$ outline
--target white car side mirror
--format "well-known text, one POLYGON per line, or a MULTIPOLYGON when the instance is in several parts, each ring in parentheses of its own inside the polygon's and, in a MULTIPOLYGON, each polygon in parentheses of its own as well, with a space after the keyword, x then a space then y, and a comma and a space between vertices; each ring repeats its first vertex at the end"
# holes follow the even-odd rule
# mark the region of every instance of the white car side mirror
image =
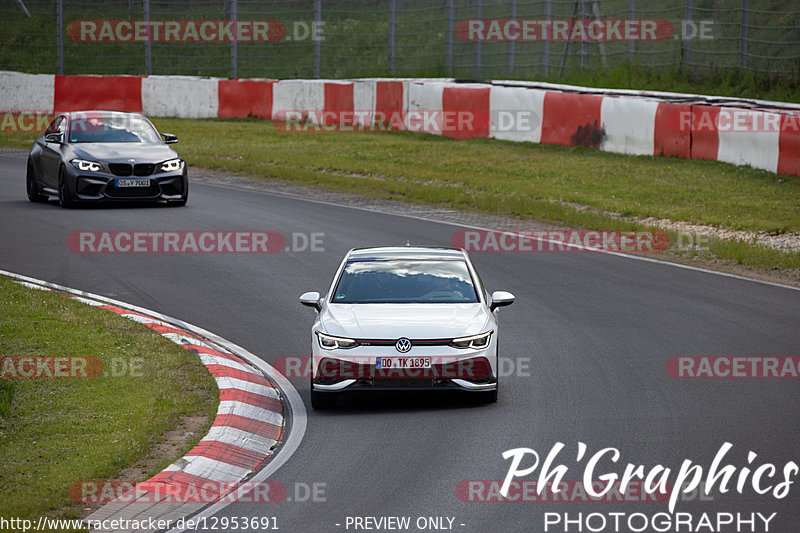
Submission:
POLYGON ((491 298, 492 301, 489 309, 493 311, 497 308, 510 305, 515 301, 515 296, 509 292, 503 291, 496 291, 492 293, 491 298))
POLYGON ((307 292, 301 295, 299 299, 301 304, 307 306, 315 308, 318 312, 321 308, 319 292, 313 291, 311 292, 307 292))

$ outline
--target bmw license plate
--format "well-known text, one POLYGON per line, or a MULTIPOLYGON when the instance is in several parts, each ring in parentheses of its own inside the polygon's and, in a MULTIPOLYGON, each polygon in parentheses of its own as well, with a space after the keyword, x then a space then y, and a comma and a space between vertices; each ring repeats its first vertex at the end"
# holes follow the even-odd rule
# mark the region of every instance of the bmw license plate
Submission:
POLYGON ((431 357, 376 357, 376 368, 383 369, 427 369, 431 368, 431 357))
POLYGON ((143 179, 116 179, 116 187, 120 188, 125 187, 150 187, 150 179, 145 178, 143 179))

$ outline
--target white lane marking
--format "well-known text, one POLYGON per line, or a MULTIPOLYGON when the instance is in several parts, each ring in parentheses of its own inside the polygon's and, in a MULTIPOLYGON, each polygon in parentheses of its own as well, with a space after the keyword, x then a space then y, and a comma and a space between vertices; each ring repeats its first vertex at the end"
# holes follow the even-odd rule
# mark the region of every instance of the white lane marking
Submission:
MULTIPOLYGON (((287 437, 276 450, 276 454, 268 464, 257 472, 249 479, 251 486, 267 479, 272 475, 295 453, 301 442, 307 428, 307 414, 301 397, 290 381, 273 367, 247 350, 205 329, 151 310, 109 298, 6 271, 0 269, 0 274, 20 280, 65 292, 91 298, 140 313, 152 316, 211 340, 226 352, 232 352, 260 369, 279 387, 286 399, 289 419, 291 425, 287 437)), ((216 502, 197 515, 199 517, 209 517, 226 508, 232 502, 216 502)), ((285 419, 277 413, 261 409, 264 413, 268 413, 272 420, 263 420, 280 426, 285 419)), ((185 530, 175 528, 168 533, 180 533, 185 530)), ((239 404, 254 409, 258 408, 244 404, 239 404)), ((248 415, 237 412, 233 414, 248 415)))
MULTIPOLYGON (((400 213, 390 213, 375 208, 342 204, 329 201, 312 199, 287 193, 273 192, 206 182, 199 182, 203 185, 241 191, 253 192, 281 198, 289 198, 300 201, 348 209, 352 209, 390 216, 402 217, 458 227, 516 235, 513 231, 501 231, 481 226, 449 221, 445 221, 412 214, 400 213)), ((775 287, 800 291, 800 287, 779 283, 711 269, 664 260, 605 250, 598 250, 591 247, 591 251, 629 259, 642 261, 681 268, 688 270, 721 276, 730 278, 758 283, 775 287)), ((547 239, 540 239, 544 242, 552 242, 547 239)), ((530 237, 536 241, 535 237, 530 237)))

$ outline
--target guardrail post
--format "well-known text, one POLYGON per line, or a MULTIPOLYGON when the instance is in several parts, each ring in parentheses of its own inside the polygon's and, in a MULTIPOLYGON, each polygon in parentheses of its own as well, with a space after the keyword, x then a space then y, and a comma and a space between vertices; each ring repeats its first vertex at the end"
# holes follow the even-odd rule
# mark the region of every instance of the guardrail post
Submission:
POLYGON ((446 68, 448 76, 452 76, 453 62, 453 44, 454 22, 454 0, 447 0, 447 25, 446 48, 446 68))
MULTIPOLYGON (((314 77, 318 79, 321 77, 321 40, 315 35, 311 38, 314 38, 314 77)), ((321 27, 322 9, 321 0, 315 0, 314 5, 314 13, 315 27, 317 28, 321 27)))
MULTIPOLYGON (((628 52, 629 62, 633 62, 635 55, 635 49, 636 47, 634 39, 629 39, 627 49, 628 47, 628 52)), ((636 18, 636 0, 629 0, 629 13, 628 18, 632 20, 636 18)))
MULTIPOLYGON (((551 35, 544 39, 543 46, 543 59, 542 57, 543 65, 543 75, 547 78, 549 71, 550 41, 551 35)), ((550 20, 552 15, 551 0, 545 0, 544 7, 544 20, 550 20)))
POLYGON ((230 17, 233 22, 234 34, 234 38, 231 44, 231 73, 230 77, 233 79, 238 78, 238 28, 237 23, 238 17, 237 0, 230 0, 230 17))
POLYGON ((396 14, 396 0, 390 0, 389 13, 389 32, 388 55, 388 67, 391 73, 394 73, 395 49, 396 14))
POLYGON ((686 38, 685 33, 686 23, 692 21, 693 11, 693 0, 686 0, 685 17, 685 21, 681 28, 682 50, 683 48, 683 62, 688 65, 691 58, 691 39, 686 38))
POLYGON ((748 37, 749 23, 749 0, 742 0, 742 10, 740 28, 739 59, 739 64, 740 68, 745 68, 747 65, 748 37))
MULTIPOLYGON (((482 49, 481 45, 482 45, 481 39, 475 40, 475 55, 474 59, 475 63, 473 68, 474 76, 477 80, 481 78, 482 49)), ((482 19, 482 0, 476 0, 476 17, 478 20, 482 19)))
POLYGON ((150 4, 149 0, 143 0, 144 14, 144 20, 147 27, 148 27, 147 38, 145 42, 145 72, 147 76, 152 75, 152 33, 149 28, 150 14, 150 4))
POLYGON ((64 58, 63 39, 63 0, 57 0, 56 5, 57 33, 57 74, 62 75, 64 74, 64 67, 63 63, 64 58))
MULTIPOLYGON (((580 45, 580 65, 583 70, 588 66, 588 44, 586 40, 581 40, 580 45)), ((586 0, 580 0, 580 15, 579 15, 582 20, 588 19, 587 12, 586 0)))
MULTIPOLYGON (((508 58, 508 75, 512 76, 513 74, 515 58, 515 41, 511 40, 509 43, 508 58)), ((517 4, 516 0, 511 0, 510 7, 510 19, 516 19, 517 13, 517 4)))

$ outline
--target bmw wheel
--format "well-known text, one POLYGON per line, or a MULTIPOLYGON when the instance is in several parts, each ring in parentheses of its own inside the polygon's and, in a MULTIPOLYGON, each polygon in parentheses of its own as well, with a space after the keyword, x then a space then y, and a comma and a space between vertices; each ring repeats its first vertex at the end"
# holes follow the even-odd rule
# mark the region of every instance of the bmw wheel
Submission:
POLYGON ((74 200, 71 196, 68 187, 65 170, 62 166, 59 171, 58 188, 58 198, 60 206, 64 208, 69 208, 74 206, 75 204, 74 200))
POLYGON ((36 181, 35 172, 32 162, 29 160, 27 164, 26 183, 27 197, 32 202, 46 202, 48 198, 47 196, 40 193, 38 185, 36 181))

